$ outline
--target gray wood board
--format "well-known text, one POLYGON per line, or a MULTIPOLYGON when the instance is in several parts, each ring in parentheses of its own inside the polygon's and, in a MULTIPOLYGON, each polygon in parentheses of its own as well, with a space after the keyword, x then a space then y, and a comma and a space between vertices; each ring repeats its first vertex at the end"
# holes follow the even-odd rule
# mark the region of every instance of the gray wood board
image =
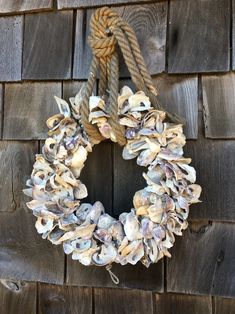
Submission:
POLYGON ((235 299, 228 298, 224 298, 216 297, 214 299, 214 314, 234 314, 235 312, 235 299))
POLYGON ((234 71, 235 67, 235 0, 231 0, 232 6, 232 68, 234 71))
POLYGON ((222 141, 224 140, 216 140, 205 139, 201 132, 197 141, 187 141, 185 148, 185 156, 192 158, 192 164, 196 170, 197 174, 197 183, 202 186, 202 193, 200 198, 202 203, 195 204, 190 207, 190 213, 189 217, 192 219, 206 219, 226 221, 235 221, 235 192, 234 194, 235 186, 235 161, 234 157, 235 151, 235 142, 232 140, 222 141))
POLYGON ((31 14, 26 14, 25 19, 24 48, 23 53, 23 79, 41 80, 42 79, 48 80, 55 79, 69 79, 71 76, 72 47, 73 15, 73 11, 65 11, 63 12, 55 12, 31 14))
POLYGON ((154 294, 153 297, 153 313, 156 314, 187 314, 191 313, 194 314, 198 313, 203 314, 212 314, 212 302, 211 297, 205 296, 200 296, 181 294, 177 294, 165 293, 163 294, 154 294))
POLYGON ((6 0, 0 0, 0 14, 13 13, 25 12, 30 11, 46 10, 54 8, 53 7, 53 0, 6 0))
POLYGON ((15 212, 11 213, 4 212, 0 214, 0 278, 16 280, 41 281, 44 282, 62 284, 64 279, 64 256, 62 247, 53 245, 47 240, 43 240, 36 230, 34 225, 36 220, 32 213, 21 208, 18 208, 15 212))
POLYGON ((43 284, 39 284, 38 291, 38 312, 36 313, 43 314, 79 314, 81 313, 92 314, 92 292, 91 288, 82 288, 67 286, 63 286, 43 284))
POLYGON ((30 314, 36 314, 36 300, 37 296, 36 283, 17 282, 4 280, 0 280, 0 300, 1 308, 0 310, 2 314, 23 314, 21 313, 30 314))
POLYGON ((235 225, 231 223, 213 222, 199 227, 190 222, 189 228, 184 234, 182 238, 177 238, 174 246, 171 250, 172 258, 168 260, 167 269, 167 291, 174 292, 178 292, 194 294, 200 294, 215 295, 229 297, 235 297, 235 252, 233 248, 235 239, 235 225))
POLYGON ((229 74, 217 75, 208 75, 202 76, 203 99, 204 121, 205 129, 205 133, 206 137, 211 138, 235 138, 235 88, 235 73, 227 73, 229 74))
POLYGON ((2 134, 3 120, 3 86, 4 85, 0 84, 0 138, 2 138, 2 134))
POLYGON ((23 83, 5 84, 4 116, 3 139, 43 139, 47 137, 48 129, 46 125, 46 120, 53 115, 59 113, 59 109, 53 96, 61 97, 61 83, 50 83, 45 82, 41 83, 23 83))
POLYGON ((108 5, 115 5, 126 4, 142 2, 141 3, 147 2, 151 2, 151 0, 57 0, 58 4, 58 9, 75 8, 92 7, 108 5))
POLYGON ((0 161, 1 159, 0 168, 1 177, 0 186, 0 197, 1 201, 0 208, 0 212, 14 211, 20 208, 27 209, 25 204, 27 197, 23 195, 22 189, 24 189, 26 180, 30 177, 34 160, 34 154, 37 153, 37 143, 33 142, 26 142, 22 143, 18 142, 10 142, 0 141, 0 161))
POLYGON ((173 73, 205 72, 228 71, 230 64, 230 0, 175 0, 170 2, 169 31, 168 72, 173 73))
MULTIPOLYGON (((114 10, 118 12, 119 15, 131 25, 136 33, 140 48, 148 68, 151 74, 156 74, 165 70, 165 52, 166 34, 167 12, 167 2, 160 2, 147 5, 137 5, 121 7, 115 7, 114 10)), ((73 76, 75 78, 86 78, 88 75, 89 66, 91 61, 91 52, 90 48, 86 42, 89 31, 89 26, 91 15, 95 10, 91 9, 86 12, 82 10, 77 10, 75 48, 73 76)), ((123 77, 129 76, 129 72, 128 72, 123 59, 119 52, 120 76, 123 77)))
POLYGON ((164 108, 170 112, 176 113, 182 117, 186 120, 186 124, 184 130, 187 139, 196 139, 198 131, 198 77, 195 75, 170 75, 162 74, 162 75, 154 77, 153 81, 156 87, 159 92, 159 99, 164 108))
POLYGON ((94 305, 96 314, 111 314, 109 313, 117 314, 121 313, 123 314, 127 314, 131 313, 140 314, 144 313, 151 314, 153 313, 152 304, 152 296, 151 292, 138 291, 134 290, 129 291, 118 289, 105 289, 96 288, 94 291, 94 305))
POLYGON ((23 34, 23 16, 12 16, 10 17, 0 17, 0 48, 1 46, 0 53, 0 81, 17 81, 21 80, 22 56, 23 34))
POLYGON ((127 265, 123 266, 116 264, 113 265, 112 270, 118 277, 120 282, 117 286, 112 281, 109 274, 105 268, 106 267, 89 266, 89 267, 81 265, 78 261, 73 261, 69 255, 67 261, 67 284, 71 285, 82 286, 104 287, 117 288, 125 288, 147 290, 153 290, 159 292, 163 292, 163 271, 163 261, 161 261, 156 264, 149 267, 148 269, 142 265, 138 263, 137 265, 127 265))

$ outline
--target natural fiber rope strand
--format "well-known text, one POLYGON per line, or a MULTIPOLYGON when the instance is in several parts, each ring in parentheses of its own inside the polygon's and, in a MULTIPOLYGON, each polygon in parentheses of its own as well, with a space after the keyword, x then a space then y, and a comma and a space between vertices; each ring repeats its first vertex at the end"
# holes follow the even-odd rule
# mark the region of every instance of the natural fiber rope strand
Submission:
POLYGON ((92 138, 98 141, 102 141, 104 139, 100 133, 89 121, 89 97, 91 96, 96 80, 96 76, 98 64, 98 59, 94 56, 91 63, 89 75, 85 90, 84 92, 83 101, 81 105, 81 121, 84 128, 87 134, 92 138))

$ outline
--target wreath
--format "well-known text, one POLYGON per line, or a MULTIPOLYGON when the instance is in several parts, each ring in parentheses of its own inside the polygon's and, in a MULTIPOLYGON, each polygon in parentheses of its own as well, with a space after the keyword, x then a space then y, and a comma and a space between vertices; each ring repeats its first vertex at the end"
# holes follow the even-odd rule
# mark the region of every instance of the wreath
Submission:
POLYGON ((189 165, 192 159, 183 157, 183 147, 186 142, 182 124, 177 116, 162 110, 156 97, 157 93, 147 72, 132 29, 115 13, 106 7, 97 10, 91 20, 91 35, 89 39, 94 54, 88 81, 74 98, 70 98, 70 104, 55 96, 60 112, 46 120, 49 131, 41 154, 37 154, 32 173, 24 193, 34 199, 26 204, 37 218, 36 229, 43 239, 47 239, 56 245, 62 244, 65 254, 72 254, 72 259, 77 260, 84 265, 106 266, 113 279, 117 281, 110 270, 111 263, 130 264, 135 265, 138 261, 148 267, 151 263, 155 263, 164 256, 170 257, 169 249, 174 245, 175 235, 182 236, 182 231, 188 227, 187 219, 190 205, 199 201, 201 187, 195 183, 196 175, 194 168, 189 165), (94 146, 104 139, 109 139, 123 146, 122 157, 127 160, 136 158, 137 165, 147 168, 143 175, 146 181, 146 187, 136 192, 133 198, 133 208, 128 212, 123 212, 117 219, 106 213, 102 203, 98 201, 93 204, 80 202, 88 195, 86 186, 78 179, 88 156, 94 146), (124 86, 118 95, 118 58, 114 47, 118 41, 132 78, 139 91, 134 93, 128 86, 124 86), (99 96, 91 95, 95 83, 98 66, 100 70, 99 96), (126 51, 132 52, 131 63, 135 62, 135 66, 129 62, 130 55, 126 56, 126 51))

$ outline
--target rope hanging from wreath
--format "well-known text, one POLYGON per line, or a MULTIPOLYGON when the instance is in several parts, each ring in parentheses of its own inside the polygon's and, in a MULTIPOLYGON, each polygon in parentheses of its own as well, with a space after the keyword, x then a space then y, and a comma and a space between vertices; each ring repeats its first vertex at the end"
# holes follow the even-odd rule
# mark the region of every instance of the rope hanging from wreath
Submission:
POLYGON ((182 235, 182 231, 188 227, 187 219, 190 205, 199 201, 201 187, 195 183, 196 175, 194 168, 189 165, 192 159, 183 157, 183 147, 186 142, 182 127, 183 123, 181 118, 162 109, 157 98, 157 93, 147 70, 134 33, 130 26, 109 8, 103 7, 94 13, 90 21, 91 34, 88 40, 93 52, 93 57, 87 82, 69 104, 65 100, 55 97, 60 112, 47 120, 49 131, 41 154, 36 155, 36 159, 30 179, 26 183, 28 187, 23 192, 34 199, 26 204, 37 218, 36 229, 43 239, 47 239, 56 245, 62 244, 65 254, 72 254, 72 259, 77 260, 84 265, 106 266, 114 282, 118 284, 118 279, 110 270, 112 263, 129 264, 143 263, 147 268, 151 263, 155 263, 164 256, 170 257, 169 249, 174 245, 175 235, 182 235), (107 214, 101 202, 97 201, 93 204, 80 202, 89 195, 86 187, 79 179, 80 173, 93 146, 108 138, 124 147, 122 157, 126 160, 136 158, 137 164, 147 168, 143 174, 147 185, 141 190, 136 192, 133 198, 133 207, 130 212, 124 212, 116 219, 107 214), (118 59, 116 49, 118 43, 132 78, 138 92, 134 93, 130 88, 125 85, 118 94, 118 59), (98 71, 100 75, 98 95, 92 95, 98 71))

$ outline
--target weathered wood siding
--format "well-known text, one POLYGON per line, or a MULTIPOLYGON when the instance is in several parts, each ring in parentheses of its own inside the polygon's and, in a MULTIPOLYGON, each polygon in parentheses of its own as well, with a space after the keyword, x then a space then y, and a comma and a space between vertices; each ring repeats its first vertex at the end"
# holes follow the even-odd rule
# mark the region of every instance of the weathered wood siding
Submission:
MULTIPOLYGON (((235 0, 229 0, 70 0, 0 0, 0 176, 0 314, 23 313, 99 313, 226 314, 235 313, 235 122, 235 30, 235 0), (62 96, 66 99, 76 94, 87 75, 91 58, 91 52, 86 42, 89 31, 89 20, 96 7, 110 4, 135 30, 148 68, 159 91, 162 104, 170 111, 178 113, 186 119, 185 133, 187 137, 186 154, 192 158, 198 175, 198 182, 203 186, 202 203, 191 207, 189 227, 182 238, 177 238, 175 246, 171 250, 172 258, 163 260, 147 269, 140 265, 121 267, 117 264, 113 268, 120 280, 119 287, 113 284, 106 270, 95 267, 85 267, 63 254, 62 248, 41 239, 34 227, 35 219, 26 207, 27 198, 21 192, 30 173, 34 160, 34 154, 39 152, 43 141, 47 137, 46 118, 58 111, 53 96, 62 96)), ((135 161, 124 161, 121 156, 121 148, 109 142, 104 142, 95 148, 89 158, 82 174, 82 180, 87 184, 89 191, 88 201, 101 200, 110 214, 118 216, 122 211, 131 209, 133 193, 144 185, 142 176, 143 168, 137 166, 135 161)), ((131 83, 122 57, 120 63, 120 86, 131 83)))

